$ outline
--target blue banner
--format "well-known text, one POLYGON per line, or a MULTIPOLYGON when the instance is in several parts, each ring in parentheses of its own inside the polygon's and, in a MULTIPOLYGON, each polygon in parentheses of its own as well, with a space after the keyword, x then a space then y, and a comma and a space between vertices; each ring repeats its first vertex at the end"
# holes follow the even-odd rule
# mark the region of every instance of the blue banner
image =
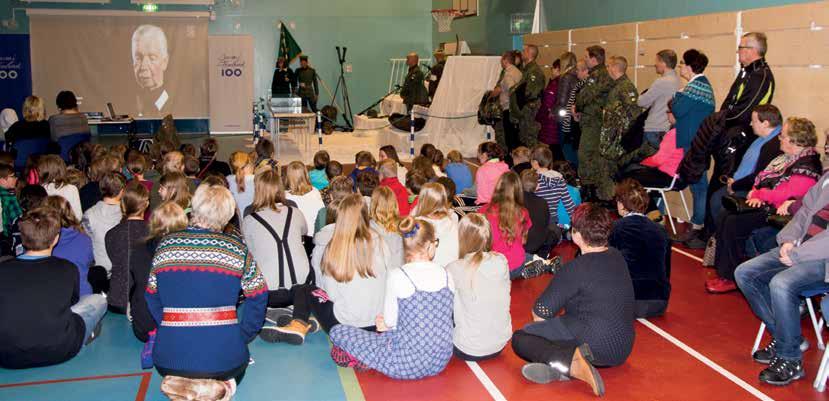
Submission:
POLYGON ((18 117, 22 120, 22 104, 26 97, 32 94, 32 86, 30 52, 30 40, 29 35, 17 34, 2 34, 0 38, 0 109, 11 108, 18 112, 18 117))

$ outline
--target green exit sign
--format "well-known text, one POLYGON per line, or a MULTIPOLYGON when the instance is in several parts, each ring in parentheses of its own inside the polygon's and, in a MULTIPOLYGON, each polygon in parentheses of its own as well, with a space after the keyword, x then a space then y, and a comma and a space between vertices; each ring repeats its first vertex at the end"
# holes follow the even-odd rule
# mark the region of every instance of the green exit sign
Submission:
POLYGON ((153 4, 149 3, 151 4, 143 4, 142 7, 142 11, 147 12, 154 12, 158 11, 158 6, 157 4, 153 4))

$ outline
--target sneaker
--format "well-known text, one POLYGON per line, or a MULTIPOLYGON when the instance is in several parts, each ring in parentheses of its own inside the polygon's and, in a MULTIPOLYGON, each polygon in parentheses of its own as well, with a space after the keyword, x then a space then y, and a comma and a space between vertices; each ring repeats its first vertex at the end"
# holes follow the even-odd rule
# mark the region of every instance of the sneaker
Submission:
MULTIPOLYGON (((283 327, 289 325, 293 319, 292 315, 281 315, 277 320, 276 326, 283 327)), ((320 325, 318 320, 314 316, 310 316, 308 322, 310 325, 309 333, 315 333, 320 330, 320 325)))
POLYGON ((93 341, 99 337, 102 330, 102 320, 100 320, 96 325, 92 332, 91 331, 90 337, 86 339, 84 345, 88 345, 93 342, 93 341))
POLYGON ((533 260, 525 264, 521 273, 521 277, 524 279, 528 279, 540 276, 546 273, 548 270, 544 260, 536 259, 538 260, 533 260))
POLYGON ((560 256, 556 256, 552 258, 544 261, 544 265, 546 272, 552 274, 556 274, 561 269, 562 263, 562 259, 560 256))
POLYGON ((759 380, 766 383, 779 386, 787 385, 793 381, 801 379, 806 376, 803 366, 802 361, 798 360, 787 360, 779 358, 774 358, 768 367, 762 371, 759 376, 759 380))
POLYGON ((731 280, 720 278, 714 278, 706 280, 705 285, 706 291, 713 294, 721 294, 726 293, 737 290, 737 287, 735 282, 731 280))
POLYGON ((310 329, 310 324, 298 319, 293 319, 288 325, 280 327, 278 326, 274 329, 276 332, 275 334, 278 342, 284 342, 295 345, 300 345, 304 343, 304 339, 310 329))
POLYGON ((776 354, 775 345, 776 347, 776 340, 773 340, 767 344, 764 348, 759 349, 752 354, 753 360, 759 363, 764 364, 768 364, 775 358, 776 354))

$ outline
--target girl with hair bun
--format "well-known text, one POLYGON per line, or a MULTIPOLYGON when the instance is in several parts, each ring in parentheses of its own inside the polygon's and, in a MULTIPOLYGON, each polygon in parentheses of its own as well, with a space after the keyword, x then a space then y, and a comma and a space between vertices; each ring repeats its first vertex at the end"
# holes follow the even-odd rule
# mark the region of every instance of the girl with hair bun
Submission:
POLYGON ((410 217, 403 218, 398 227, 404 242, 406 264, 388 273, 383 314, 377 316, 376 325, 379 335, 352 326, 338 325, 331 328, 330 337, 334 345, 331 352, 334 360, 339 366, 375 370, 394 379, 417 379, 437 375, 445 369, 453 353, 452 343, 454 286, 450 277, 442 266, 432 262, 438 245, 433 226, 427 220, 410 217))

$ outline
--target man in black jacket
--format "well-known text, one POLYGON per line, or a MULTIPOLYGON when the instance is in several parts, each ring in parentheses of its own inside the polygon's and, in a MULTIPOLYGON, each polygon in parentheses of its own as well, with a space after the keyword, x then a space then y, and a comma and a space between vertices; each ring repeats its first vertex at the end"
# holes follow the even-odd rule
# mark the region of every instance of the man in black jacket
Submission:
MULTIPOLYGON (((710 158, 714 158, 713 174, 708 189, 708 198, 725 185, 719 178, 731 176, 754 138, 751 127, 751 114, 756 106, 770 103, 773 99, 775 85, 773 73, 764 58, 767 50, 767 36, 761 32, 749 32, 742 37, 737 51, 741 69, 722 104, 719 112, 711 115, 704 121, 692 143, 691 149, 686 154, 679 168, 679 172, 685 182, 697 182, 708 165, 710 158)), ((694 248, 705 248, 704 239, 692 238, 685 244, 694 248)), ((705 223, 707 233, 712 233, 708 228, 714 226, 709 207, 705 223)))

